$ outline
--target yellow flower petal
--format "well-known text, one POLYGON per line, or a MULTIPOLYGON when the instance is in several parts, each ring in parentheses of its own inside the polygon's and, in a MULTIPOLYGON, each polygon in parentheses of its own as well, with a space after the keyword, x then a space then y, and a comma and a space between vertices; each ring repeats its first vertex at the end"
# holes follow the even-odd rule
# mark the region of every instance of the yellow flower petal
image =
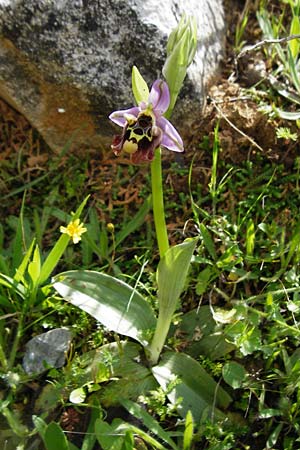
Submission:
POLYGON ((79 219, 75 219, 75 220, 70 222, 67 226, 68 227, 61 226, 60 228, 60 232, 69 235, 72 239, 74 244, 77 244, 81 239, 81 235, 87 231, 87 230, 80 221, 79 219))

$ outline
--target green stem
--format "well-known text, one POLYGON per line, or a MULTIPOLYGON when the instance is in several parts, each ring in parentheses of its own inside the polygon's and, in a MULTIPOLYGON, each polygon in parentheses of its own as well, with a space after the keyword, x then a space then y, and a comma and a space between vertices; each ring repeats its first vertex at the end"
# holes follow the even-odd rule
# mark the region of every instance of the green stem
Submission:
POLYGON ((23 315, 21 315, 16 332, 16 333, 12 346, 8 363, 9 368, 12 368, 14 365, 17 352, 19 344, 19 342, 22 336, 23 332, 23 315))
POLYGON ((164 211, 163 190, 162 180, 161 157, 161 149, 157 148, 155 151, 155 157, 151 165, 152 196, 153 200, 153 208, 154 220, 160 256, 161 259, 169 248, 169 244, 164 211))
POLYGON ((157 321, 157 323, 154 335, 150 345, 148 348, 149 357, 149 361, 151 365, 157 364, 159 357, 167 337, 170 326, 172 319, 172 315, 168 315, 160 309, 157 321))
MULTIPOLYGON (((151 165, 152 196, 153 202, 153 211, 156 234, 159 250, 160 258, 162 258, 169 248, 169 244, 165 218, 163 194, 162 176, 161 157, 161 149, 157 148, 155 152, 155 157, 151 165)), ((156 327, 153 339, 148 350, 149 350, 149 361, 151 365, 155 365, 157 362, 167 336, 172 317, 166 317, 165 313, 160 308, 156 327)))
POLYGON ((1 365, 4 371, 6 371, 8 369, 8 365, 7 360, 3 349, 2 342, 0 345, 0 357, 1 365))
POLYGON ((0 364, 3 370, 6 371, 7 371, 8 367, 8 363, 7 358, 5 353, 5 349, 6 347, 4 343, 5 338, 4 337, 4 329, 3 331, 4 325, 4 319, 0 324, 0 364))

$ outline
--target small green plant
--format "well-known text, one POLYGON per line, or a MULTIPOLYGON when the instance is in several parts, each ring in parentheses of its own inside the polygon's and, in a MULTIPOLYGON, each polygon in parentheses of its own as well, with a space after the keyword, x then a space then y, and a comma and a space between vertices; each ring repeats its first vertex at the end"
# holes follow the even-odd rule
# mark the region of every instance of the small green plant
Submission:
POLYGON ((285 127, 279 127, 276 131, 276 137, 279 139, 283 139, 288 140, 297 141, 298 137, 298 134, 296 133, 291 132, 291 131, 289 128, 285 127))
MULTIPOLYGON (((262 7, 257 14, 257 18, 265 40, 261 42, 261 45, 268 45, 267 55, 272 59, 274 69, 273 74, 269 76, 270 83, 277 93, 293 104, 299 105, 300 104, 299 53, 300 31, 300 23, 299 19, 300 5, 298 0, 294 1, 293 0, 285 2, 289 5, 289 12, 284 7, 280 15, 273 15, 269 14, 266 8, 262 7), (287 30, 285 26, 286 18, 290 15, 292 16, 289 27, 287 30), (288 37, 281 37, 283 35, 288 37)), ((266 107, 266 111, 288 120, 298 120, 300 116, 298 112, 291 112, 275 106, 266 107)), ((258 44, 253 47, 257 48, 258 44)))
POLYGON ((234 42, 236 51, 239 52, 246 42, 241 39, 243 39, 243 35, 247 26, 249 17, 249 0, 247 0, 244 7, 242 12, 239 16, 235 31, 235 40, 234 42))
MULTIPOLYGON (((0 400, 0 411, 16 435, 23 443, 31 434, 29 428, 23 424, 13 407, 15 395, 25 382, 29 381, 30 377, 17 365, 17 357, 22 340, 34 314, 42 310, 50 295, 49 278, 60 260, 69 242, 70 236, 65 234, 61 236, 43 261, 40 249, 34 238, 27 249, 23 233, 24 229, 22 213, 18 222, 14 246, 16 250, 13 254, 13 258, 10 269, 5 263, 5 259, 2 259, 2 266, 6 271, 0 273, 0 309, 3 319, 0 323, 1 332, 0 345, 0 376, 6 388, 3 392, 4 396, 0 400), (9 320, 12 316, 17 318, 15 324, 8 329, 5 325, 5 317, 9 320)), ((80 225, 79 217, 87 201, 87 197, 74 214, 70 224, 80 225)), ((81 232, 84 232, 84 228, 80 227, 81 232)))
POLYGON ((93 449, 95 444, 98 442, 103 450, 120 449, 136 450, 136 448, 164 450, 166 447, 175 450, 191 450, 193 435, 193 420, 190 412, 186 416, 182 432, 177 434, 181 437, 182 446, 178 447, 172 437, 172 433, 164 431, 157 421, 137 404, 128 400, 123 402, 123 406, 128 410, 128 412, 141 422, 148 431, 148 433, 139 427, 119 419, 114 419, 110 425, 95 409, 92 413, 87 433, 80 448, 68 441, 62 428, 56 422, 47 423, 37 416, 33 418, 36 427, 42 437, 46 450, 52 450, 54 447, 67 450, 78 450, 93 449))
MULTIPOLYGON (((221 336, 209 332, 209 316, 205 316, 197 324, 190 311, 179 326, 187 341, 185 351, 194 354, 202 353, 202 365, 211 372, 216 370, 218 358, 224 358, 225 353, 224 340, 229 347, 225 363, 221 364, 222 378, 231 388, 232 397, 243 395, 243 401, 234 404, 247 418, 247 425, 242 423, 239 431, 226 426, 207 424, 203 427, 208 448, 235 448, 240 436, 251 432, 251 427, 256 428, 258 419, 260 430, 256 438, 264 443, 265 448, 293 448, 299 438, 299 430, 296 431, 291 421, 297 422, 298 404, 294 389, 299 376, 298 366, 295 362, 298 354, 299 340, 299 223, 296 202, 293 209, 293 199, 298 182, 298 174, 279 166, 268 171, 265 165, 263 174, 253 179, 253 165, 248 162, 227 180, 232 192, 238 193, 240 181, 244 187, 241 191, 242 201, 236 201, 233 212, 223 209, 222 192, 215 209, 211 208, 211 215, 194 205, 195 222, 199 228, 200 242, 194 261, 192 275, 196 282, 196 292, 201 298, 200 302, 208 301, 210 306, 200 306, 199 315, 204 314, 206 309, 210 311, 215 322, 220 324, 221 336), (283 215, 278 220, 274 219, 273 206, 279 207, 281 201, 282 211, 293 211, 291 221, 283 215), (196 334, 189 334, 185 319, 198 333, 199 342, 193 342, 196 334), (280 194, 288 183, 292 183, 291 197, 280 194), (215 344, 212 351, 205 348, 206 339, 215 344), (296 437, 284 436, 291 426, 296 437), (257 413, 256 425, 252 419, 253 410, 257 413), (209 428, 214 428, 214 436, 209 435, 209 428), (203 324, 208 328, 205 334, 203 324)), ((212 171, 212 176, 219 171, 219 167, 212 171)), ((247 442, 244 437, 241 449, 247 442)), ((209 195, 214 195, 217 187, 209 195)), ((249 449, 254 444, 249 441, 249 449)))

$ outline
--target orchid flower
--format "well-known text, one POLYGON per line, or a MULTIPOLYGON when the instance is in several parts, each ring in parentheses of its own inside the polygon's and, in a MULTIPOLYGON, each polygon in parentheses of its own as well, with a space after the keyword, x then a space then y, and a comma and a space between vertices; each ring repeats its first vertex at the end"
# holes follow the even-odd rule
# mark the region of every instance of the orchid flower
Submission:
POLYGON ((166 82, 161 80, 156 80, 153 84, 148 98, 148 102, 142 102, 137 106, 124 110, 116 111, 110 114, 109 118, 115 123, 123 128, 122 134, 114 136, 113 140, 112 149, 117 156, 123 151, 130 154, 133 163, 151 162, 154 157, 154 152, 157 147, 162 146, 172 151, 179 152, 183 152, 184 150, 182 139, 177 131, 174 127, 163 115, 168 109, 170 102, 170 95, 168 86, 166 82))

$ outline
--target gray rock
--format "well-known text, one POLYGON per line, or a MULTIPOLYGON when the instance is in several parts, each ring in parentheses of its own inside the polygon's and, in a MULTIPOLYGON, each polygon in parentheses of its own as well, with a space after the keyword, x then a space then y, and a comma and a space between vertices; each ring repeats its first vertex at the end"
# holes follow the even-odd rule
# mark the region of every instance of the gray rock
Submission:
POLYGON ((75 146, 91 146, 97 148, 107 144, 114 130, 106 117, 115 109, 130 107, 133 102, 131 90, 131 69, 135 64, 150 85, 159 76, 164 62, 167 37, 178 22, 183 12, 195 16, 198 26, 199 43, 197 52, 175 112, 175 122, 185 128, 193 111, 194 117, 201 112, 204 95, 204 85, 216 70, 223 48, 224 26, 222 0, 165 0, 161 2, 152 0, 0 0, 0 96, 27 117, 40 132, 52 148, 59 149, 73 136, 75 146))
POLYGON ((46 370, 45 363, 49 366, 56 368, 62 367, 65 362, 65 354, 69 348, 71 340, 71 332, 66 328, 57 328, 36 336, 26 343, 26 351, 23 358, 23 368, 27 374, 35 373, 39 374, 46 370))

